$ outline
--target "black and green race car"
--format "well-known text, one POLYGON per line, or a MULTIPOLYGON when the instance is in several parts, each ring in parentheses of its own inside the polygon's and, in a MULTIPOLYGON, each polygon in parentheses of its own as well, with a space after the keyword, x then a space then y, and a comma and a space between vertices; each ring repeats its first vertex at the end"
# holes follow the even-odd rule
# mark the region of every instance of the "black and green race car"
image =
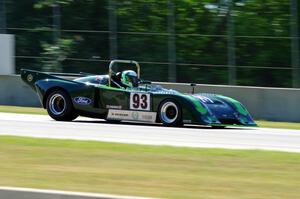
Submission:
POLYGON ((167 126, 179 126, 185 124, 192 124, 205 125, 221 128, 230 125, 256 126, 256 124, 244 106, 239 102, 231 98, 220 95, 203 93, 193 94, 182 93, 171 89, 166 89, 160 86, 144 80, 140 79, 140 66, 136 61, 118 60, 112 60, 109 66, 109 73, 105 75, 94 75, 82 73, 78 74, 68 74, 48 73, 23 69, 21 71, 21 77, 38 95, 42 105, 53 119, 60 121, 71 121, 75 119, 79 116, 83 116, 104 119, 108 121, 134 121, 156 123, 161 123, 167 126), (125 86, 118 82, 117 76, 122 73, 113 72, 113 67, 117 64, 133 64, 138 68, 136 69, 138 81, 129 86, 125 86))

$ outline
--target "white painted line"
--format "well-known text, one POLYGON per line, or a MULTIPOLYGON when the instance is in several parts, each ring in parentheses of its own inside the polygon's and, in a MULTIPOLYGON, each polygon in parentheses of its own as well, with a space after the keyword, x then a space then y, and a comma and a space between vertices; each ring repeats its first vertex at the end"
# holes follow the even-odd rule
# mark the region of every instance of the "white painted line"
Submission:
POLYGON ((37 189, 29 188, 7 187, 1 187, 0 185, 0 198, 3 199, 56 199, 107 199, 152 199, 150 198, 143 197, 129 196, 123 196, 117 195, 103 194, 91 193, 77 192, 63 191, 53 190, 37 189))

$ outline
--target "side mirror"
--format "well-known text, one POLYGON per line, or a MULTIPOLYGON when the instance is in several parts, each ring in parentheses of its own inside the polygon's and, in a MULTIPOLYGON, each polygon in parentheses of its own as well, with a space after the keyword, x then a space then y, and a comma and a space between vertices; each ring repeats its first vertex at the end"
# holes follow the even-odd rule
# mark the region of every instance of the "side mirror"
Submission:
POLYGON ((195 90, 195 86, 197 86, 197 84, 195 83, 191 83, 190 85, 192 88, 192 94, 194 94, 195 90))

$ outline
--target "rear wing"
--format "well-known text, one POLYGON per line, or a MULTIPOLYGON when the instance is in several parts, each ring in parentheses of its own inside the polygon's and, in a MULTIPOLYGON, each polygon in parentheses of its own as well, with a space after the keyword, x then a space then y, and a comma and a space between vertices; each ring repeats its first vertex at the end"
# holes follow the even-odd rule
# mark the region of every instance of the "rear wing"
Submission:
POLYGON ((83 77, 88 75, 90 74, 82 73, 61 73, 43 72, 33 70, 25 69, 21 69, 21 77, 23 81, 34 89, 36 88, 34 86, 37 81, 45 79, 58 79, 71 80, 78 77, 83 77))

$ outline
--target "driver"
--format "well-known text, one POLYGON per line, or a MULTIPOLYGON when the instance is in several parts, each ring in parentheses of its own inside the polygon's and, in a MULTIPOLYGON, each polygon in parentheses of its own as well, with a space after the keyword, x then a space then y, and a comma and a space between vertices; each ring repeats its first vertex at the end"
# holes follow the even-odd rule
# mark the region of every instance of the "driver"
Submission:
POLYGON ((121 82, 122 86, 126 87, 124 88, 129 88, 138 87, 138 77, 136 72, 132 70, 126 70, 121 73, 121 82))

